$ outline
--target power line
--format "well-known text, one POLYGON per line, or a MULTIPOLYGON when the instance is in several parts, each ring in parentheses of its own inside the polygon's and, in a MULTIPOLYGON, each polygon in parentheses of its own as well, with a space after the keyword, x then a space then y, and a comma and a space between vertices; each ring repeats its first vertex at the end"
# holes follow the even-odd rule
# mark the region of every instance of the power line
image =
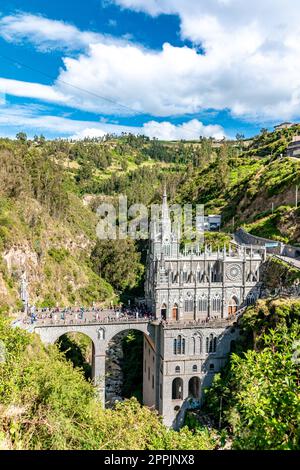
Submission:
MULTIPOLYGON (((68 86, 97 98, 99 98, 107 102, 119 107, 127 110, 136 115, 144 116, 147 114, 128 106, 111 99, 103 96, 91 91, 65 81, 52 75, 46 73, 36 68, 22 62, 18 60, 14 59, 0 53, 1 58, 15 65, 18 65, 32 71, 40 74, 46 77, 68 86)), ((194 128, 194 132, 192 128, 186 129, 186 128, 182 130, 189 133, 195 137, 195 132, 198 133, 200 132, 199 129, 194 128)))
POLYGON ((122 104, 109 98, 100 95, 91 91, 72 84, 63 80, 46 73, 42 71, 17 60, 9 58, 10 57, 0 54, 0 57, 12 63, 28 69, 35 72, 40 74, 46 77, 66 85, 95 97, 99 98, 112 104, 116 105, 136 114, 143 115, 145 114, 140 111, 136 110, 135 109, 122 104))

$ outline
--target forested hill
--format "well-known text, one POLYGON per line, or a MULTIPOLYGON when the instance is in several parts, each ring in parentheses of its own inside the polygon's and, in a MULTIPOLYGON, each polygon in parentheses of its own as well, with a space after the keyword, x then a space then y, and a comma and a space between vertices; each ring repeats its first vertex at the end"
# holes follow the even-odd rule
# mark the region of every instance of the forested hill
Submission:
POLYGON ((141 283, 143 269, 140 255, 134 243, 124 242, 113 250, 105 244, 97 244, 95 207, 104 198, 114 202, 119 194, 127 194, 129 204, 140 202, 148 205, 161 200, 162 188, 166 183, 171 202, 205 203, 205 213, 222 213, 225 232, 243 225, 252 233, 295 243, 300 243, 300 213, 295 208, 295 190, 300 181, 300 160, 285 158, 285 150, 294 135, 300 133, 300 125, 289 129, 272 132, 263 131, 251 140, 242 140, 216 142, 210 139, 188 142, 162 142, 141 136, 126 135, 76 141, 57 140, 47 141, 42 135, 29 141, 25 134, 19 133, 16 140, 0 139, 0 307, 5 310, 18 307, 20 274, 25 264, 29 274, 31 299, 40 306, 66 305, 118 301, 118 296, 125 290, 141 283), (109 255, 118 266, 119 277, 107 261, 109 255), (126 264, 129 259, 133 260, 130 267, 131 275, 126 276, 126 264))
MULTIPOLYGON (((224 231, 244 224, 254 233, 300 243, 299 212, 294 206, 295 188, 300 179, 300 161, 283 156, 288 143, 300 129, 296 126, 286 131, 270 133, 264 131, 251 141, 215 142, 209 139, 202 139, 196 142, 160 142, 143 137, 125 136, 79 142, 47 141, 41 136, 29 141, 24 134, 19 134, 16 140, 0 139, 0 449, 147 449, 174 450, 231 448, 236 449, 299 449, 299 373, 298 348, 300 301, 291 299, 262 300, 247 310, 240 323, 241 335, 227 368, 215 377, 213 386, 208 393, 203 416, 192 413, 187 418, 187 426, 177 433, 164 427, 156 415, 133 399, 117 405, 115 409, 102 410, 96 400, 93 386, 85 381, 83 373, 71 364, 56 346, 43 346, 38 337, 11 326, 11 319, 5 313, 21 307, 19 299, 20 276, 25 265, 30 285, 30 299, 39 306, 47 306, 118 302, 125 293, 142 285, 144 247, 130 240, 102 241, 96 239, 96 210, 98 202, 104 199, 114 202, 119 194, 127 194, 128 202, 159 203, 165 183, 172 202, 205 203, 206 213, 218 212, 223 214, 224 231), (201 420, 208 417, 212 426, 204 429, 201 420)), ((280 263, 268 279, 271 288, 284 280, 291 285, 300 275, 280 263)), ((221 232, 213 241, 223 244, 229 237, 221 232)))
POLYGON ((253 234, 296 244, 300 242, 300 210, 296 208, 296 189, 300 182, 300 159, 286 157, 286 148, 294 135, 300 134, 300 126, 295 126, 291 128, 269 133, 264 130, 260 135, 247 142, 240 141, 234 145, 226 143, 218 149, 214 149, 213 156, 210 161, 203 161, 197 166, 179 189, 176 200, 187 202, 195 202, 205 204, 205 213, 218 213, 222 214, 224 229, 232 231, 242 225, 253 234))
POLYGON ((30 301, 41 307, 77 305, 106 304, 119 301, 120 295, 127 289, 131 289, 142 282, 143 267, 140 253, 132 240, 123 240, 113 245, 97 241, 96 232, 97 218, 94 210, 97 197, 111 197, 123 193, 128 193, 129 204, 136 201, 146 203, 159 198, 163 182, 168 181, 169 188, 183 177, 185 165, 180 155, 176 161, 171 161, 171 155, 163 160, 159 155, 153 159, 153 145, 142 138, 124 137, 120 139, 113 138, 103 141, 70 142, 66 141, 46 141, 41 135, 30 142, 22 132, 16 140, 0 139, 0 311, 16 310, 21 307, 19 299, 21 273, 26 268, 29 285, 30 301))

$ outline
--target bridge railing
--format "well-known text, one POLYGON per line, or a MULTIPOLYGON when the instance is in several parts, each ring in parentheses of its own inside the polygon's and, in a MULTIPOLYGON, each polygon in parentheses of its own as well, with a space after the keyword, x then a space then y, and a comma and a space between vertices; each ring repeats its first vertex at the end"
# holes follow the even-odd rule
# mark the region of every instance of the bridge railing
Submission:
POLYGON ((45 326, 71 326, 75 325, 80 326, 96 324, 97 325, 105 324, 134 323, 136 324, 150 322, 155 319, 152 317, 142 317, 137 318, 133 316, 131 317, 111 318, 91 319, 87 318, 81 319, 58 319, 50 318, 38 319, 33 322, 30 318, 23 320, 23 323, 28 325, 32 324, 34 327, 45 326))

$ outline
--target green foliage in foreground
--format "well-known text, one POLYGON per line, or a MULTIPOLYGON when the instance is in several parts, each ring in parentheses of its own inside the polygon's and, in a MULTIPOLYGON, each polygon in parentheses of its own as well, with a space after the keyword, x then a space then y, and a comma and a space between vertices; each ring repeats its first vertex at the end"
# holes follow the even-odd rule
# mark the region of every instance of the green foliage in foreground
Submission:
POLYGON ((120 449, 154 450, 175 449, 213 449, 216 444, 207 431, 200 430, 194 433, 185 428, 178 432, 166 428, 156 414, 133 399, 117 405, 115 410, 103 410, 95 398, 95 388, 85 380, 81 371, 73 368, 55 346, 44 347, 37 336, 28 334, 17 328, 13 330, 1 315, 0 322, 1 359, 0 364, 0 449, 72 449, 76 450, 105 449, 113 450, 120 449))
POLYGON ((260 301, 257 306, 249 309, 243 318, 241 325, 245 335, 244 352, 232 354, 229 364, 224 373, 216 375, 211 389, 207 390, 206 399, 206 410, 214 415, 217 421, 220 417, 220 408, 222 404, 221 417, 222 423, 229 432, 233 442, 231 446, 235 449, 259 450, 278 449, 300 449, 300 387, 299 352, 300 324, 299 326, 300 306, 300 301, 278 300, 276 301, 260 301), (246 350, 247 346, 255 348, 246 350))

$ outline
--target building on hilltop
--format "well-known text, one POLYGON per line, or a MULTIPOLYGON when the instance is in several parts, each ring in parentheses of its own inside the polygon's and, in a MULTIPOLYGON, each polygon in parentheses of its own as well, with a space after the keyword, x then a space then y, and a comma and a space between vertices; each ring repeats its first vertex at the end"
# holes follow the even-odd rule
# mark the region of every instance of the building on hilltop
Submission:
POLYGON ((296 124, 294 124, 290 122, 284 122, 282 123, 273 127, 275 128, 273 129, 278 130, 287 129, 292 127, 296 124))
POLYGON ((221 226, 221 222, 222 218, 221 215, 209 215, 207 216, 203 216, 199 217, 196 221, 196 225, 198 229, 199 230, 203 232, 208 231, 216 231, 220 230, 221 226))
POLYGON ((144 369, 143 386, 144 403, 157 409, 163 415, 165 424, 176 427, 180 425, 182 410, 187 408, 192 403, 201 403, 204 388, 211 385, 214 374, 224 366, 230 352, 234 346, 238 333, 233 324, 240 309, 255 302, 260 294, 260 269, 266 255, 265 248, 239 245, 233 242, 228 249, 213 251, 208 246, 181 249, 179 237, 172 229, 166 193, 164 194, 161 223, 156 229, 148 251, 148 259, 145 286, 145 298, 148 308, 156 319, 158 324, 154 342, 145 336, 144 345, 144 369))
POLYGON ((294 136, 292 142, 288 145, 287 150, 287 156, 289 157, 300 158, 300 136, 294 136))

